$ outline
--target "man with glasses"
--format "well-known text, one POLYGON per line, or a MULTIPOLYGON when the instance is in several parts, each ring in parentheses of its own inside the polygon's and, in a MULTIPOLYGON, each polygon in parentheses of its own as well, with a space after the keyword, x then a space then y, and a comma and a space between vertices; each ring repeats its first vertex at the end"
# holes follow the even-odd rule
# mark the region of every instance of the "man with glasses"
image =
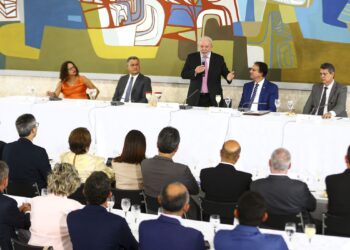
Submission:
POLYGON ((43 188, 47 186, 47 176, 51 170, 51 168, 46 150, 33 144, 33 140, 37 134, 39 123, 37 122, 32 114, 23 114, 16 119, 16 128, 20 138, 16 141, 5 145, 3 152, 2 159, 8 164, 10 171, 9 180, 15 182, 23 182, 31 184, 37 183, 39 189, 43 188))

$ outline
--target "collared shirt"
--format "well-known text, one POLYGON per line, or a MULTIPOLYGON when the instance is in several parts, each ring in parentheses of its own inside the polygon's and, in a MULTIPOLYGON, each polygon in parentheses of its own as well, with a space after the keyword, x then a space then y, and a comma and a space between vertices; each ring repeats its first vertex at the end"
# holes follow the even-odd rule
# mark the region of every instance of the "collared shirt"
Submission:
POLYGON ((163 216, 169 217, 175 219, 177 219, 182 226, 182 217, 181 217, 177 215, 168 214, 161 212, 160 214, 163 216))
POLYGON ((253 102, 253 104, 251 106, 251 111, 258 111, 258 107, 259 99, 262 88, 262 86, 265 80, 265 78, 262 79, 262 80, 254 84, 253 90, 252 93, 252 95, 254 90, 255 84, 258 84, 258 88, 254 99, 253 102))
POLYGON ((222 161, 219 163, 223 164, 230 165, 233 167, 234 167, 234 164, 227 162, 222 161))
POLYGON ((268 175, 275 176, 288 176, 288 174, 280 173, 271 173, 268 175))
MULTIPOLYGON (((128 80, 128 81, 125 87, 124 92, 122 96, 121 101, 124 101, 125 99, 126 94, 129 84, 130 84, 132 84, 131 91, 136 80, 139 75, 140 74, 135 75, 131 75, 130 73, 128 80), (130 77, 133 77, 133 82, 131 83, 130 82, 130 77)), ((129 102, 131 102, 131 92, 130 95, 129 102)))
MULTIPOLYGON (((207 68, 209 72, 209 66, 210 62, 211 52, 208 52, 206 55, 207 59, 206 57, 207 64, 207 68)), ((204 62, 204 54, 200 53, 201 58, 201 62, 204 62)))
MULTIPOLYGON (((320 101, 321 103, 322 95, 323 97, 324 87, 327 87, 327 89, 325 105, 323 108, 323 114, 324 114, 328 112, 329 112, 333 115, 331 116, 336 116, 336 113, 333 111, 328 111, 328 104, 329 98, 332 88, 334 85, 334 79, 328 86, 324 85, 323 84, 323 89, 321 95, 320 101)), ((316 111, 316 115, 318 112, 318 108, 316 111)), ((323 107, 318 107, 321 108, 323 107)), ((319 104, 320 106, 320 102, 319 104)))

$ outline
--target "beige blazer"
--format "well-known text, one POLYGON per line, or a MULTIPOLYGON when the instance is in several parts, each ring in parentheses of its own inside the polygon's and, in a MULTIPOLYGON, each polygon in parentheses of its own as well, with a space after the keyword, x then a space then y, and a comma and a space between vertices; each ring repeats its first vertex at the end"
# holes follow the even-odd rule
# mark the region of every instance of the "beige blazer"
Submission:
POLYGON ((138 190, 143 189, 143 180, 141 170, 141 165, 139 164, 131 164, 123 162, 122 163, 116 162, 112 162, 112 167, 114 171, 116 183, 116 187, 117 189, 130 190, 138 190))

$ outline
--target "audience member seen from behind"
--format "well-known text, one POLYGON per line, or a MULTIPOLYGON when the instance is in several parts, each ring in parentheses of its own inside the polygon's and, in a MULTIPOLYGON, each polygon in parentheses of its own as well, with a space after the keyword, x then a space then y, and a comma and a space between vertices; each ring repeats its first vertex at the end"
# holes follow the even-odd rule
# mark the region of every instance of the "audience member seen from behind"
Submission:
POLYGON ((145 159, 146 145, 146 141, 145 137, 142 132, 136 130, 132 130, 126 135, 125 139, 122 154, 114 159, 112 163, 112 167, 115 173, 116 187, 117 189, 130 190, 139 190, 143 189, 143 180, 141 170, 141 162, 145 159))
POLYGON ((181 225, 182 217, 189 209, 189 194, 185 186, 177 181, 166 185, 161 192, 160 196, 157 197, 162 207, 162 214, 157 219, 140 222, 139 232, 140 250, 147 250, 160 249, 175 250, 181 249, 192 250, 201 250, 205 249, 204 239, 201 232, 192 228, 185 227, 181 225))
POLYGON ((3 194, 4 191, 8 185, 9 169, 7 165, 4 161, 0 161, 0 249, 5 250, 12 250, 12 248, 10 239, 13 238, 17 240, 16 229, 28 229, 30 226, 30 216, 28 212, 30 211, 30 204, 26 203, 22 204, 19 208, 15 200, 3 194))
POLYGON ((16 128, 20 138, 16 141, 5 145, 3 152, 3 160, 8 164, 10 171, 9 180, 15 182, 23 182, 31 184, 36 183, 38 184, 39 190, 47 186, 47 176, 50 172, 51 168, 46 150, 44 148, 34 145, 33 141, 37 134, 39 125, 35 118, 32 114, 23 114, 16 119, 16 128))
POLYGON ((63 163, 59 164, 56 164, 52 172, 48 177, 48 195, 44 196, 37 196, 31 200, 32 211, 31 214, 31 228, 30 226, 31 237, 28 244, 39 246, 51 246, 56 250, 67 250, 72 249, 72 246, 68 231, 66 220, 68 213, 74 210, 82 208, 82 205, 77 201, 67 198, 70 194, 74 193, 80 185, 80 180, 77 170, 70 164, 63 163))
POLYGON ((62 92, 64 97, 64 98, 77 99, 88 99, 90 98, 87 94, 87 89, 93 90, 96 94, 92 94, 90 99, 96 99, 99 93, 98 89, 89 79, 84 76, 80 76, 78 68, 72 61, 66 61, 61 65, 60 74, 60 82, 58 83, 54 92, 48 91, 47 94, 52 97, 58 97, 62 92))
POLYGON ((267 220, 268 216, 263 197, 257 193, 248 191, 239 198, 238 206, 234 211, 235 217, 239 220, 239 224, 232 230, 221 230, 216 233, 214 240, 215 250, 229 250, 233 249, 248 250, 254 249, 265 250, 288 250, 286 243, 281 235, 267 234, 262 234, 258 228, 261 223, 267 220))
POLYGON ((97 171, 102 171, 106 173, 110 177, 108 178, 113 178, 114 174, 113 170, 105 165, 104 158, 92 155, 88 153, 91 143, 91 134, 87 128, 80 127, 73 130, 70 134, 68 142, 69 142, 70 152, 65 152, 60 156, 61 162, 71 163, 77 170, 83 184, 87 178, 92 172, 97 171))
POLYGON ((127 250, 138 249, 138 244, 131 232, 131 231, 125 219, 115 214, 110 213, 106 210, 107 206, 107 198, 111 197, 110 182, 106 174, 100 171, 94 172, 88 177, 84 186, 84 194, 88 203, 84 208, 72 212, 68 215, 67 220, 69 232, 74 249, 75 250, 96 250, 125 249, 127 250))

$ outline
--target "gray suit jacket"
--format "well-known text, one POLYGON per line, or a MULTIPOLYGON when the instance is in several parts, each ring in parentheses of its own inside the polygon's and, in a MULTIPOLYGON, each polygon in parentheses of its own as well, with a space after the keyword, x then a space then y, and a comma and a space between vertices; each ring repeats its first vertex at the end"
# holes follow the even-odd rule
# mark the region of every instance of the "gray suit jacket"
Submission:
POLYGON ((160 193, 161 189, 167 184, 175 181, 180 182, 186 186, 188 190, 191 195, 195 195, 199 193, 199 188, 197 183, 188 166, 178 163, 173 162, 173 160, 165 157, 155 156, 154 158, 148 159, 143 160, 141 164, 141 169, 143 178, 144 186, 144 190, 146 194, 152 197, 157 197, 160 193))
MULTIPOLYGON (((328 111, 333 111, 335 112, 337 117, 347 117, 346 107, 347 91, 347 87, 334 82, 334 85, 331 91, 328 102, 328 111)), ((314 114, 316 111, 320 102, 321 97, 324 85, 322 84, 314 84, 310 95, 305 105, 303 110, 303 114, 314 114)))
MULTIPOLYGON (((140 73, 134 83, 131 93, 131 102, 142 103, 147 103, 147 100, 145 94, 147 92, 152 92, 151 82, 150 78, 140 73)), ((112 100, 115 101, 120 101, 123 95, 126 86, 129 80, 129 74, 121 77, 119 80, 112 100)))

